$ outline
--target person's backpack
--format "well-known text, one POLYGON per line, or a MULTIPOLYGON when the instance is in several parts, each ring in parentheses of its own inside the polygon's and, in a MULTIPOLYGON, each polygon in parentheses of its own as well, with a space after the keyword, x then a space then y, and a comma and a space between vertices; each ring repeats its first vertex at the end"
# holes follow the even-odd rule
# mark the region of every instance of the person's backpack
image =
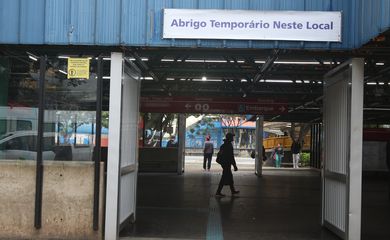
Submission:
POLYGON ((255 159, 256 155, 256 154, 255 150, 252 150, 250 157, 254 159, 255 159))
POLYGON ((223 152, 223 146, 222 144, 218 153, 217 152, 216 162, 221 165, 222 165, 222 164, 223 158, 222 160, 223 156, 222 158, 223 152))

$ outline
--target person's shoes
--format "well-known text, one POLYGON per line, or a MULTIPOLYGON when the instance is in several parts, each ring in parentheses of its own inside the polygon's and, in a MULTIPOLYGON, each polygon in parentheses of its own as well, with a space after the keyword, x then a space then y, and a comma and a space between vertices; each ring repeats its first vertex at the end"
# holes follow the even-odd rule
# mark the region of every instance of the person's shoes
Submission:
POLYGON ((215 196, 218 197, 224 197, 227 196, 221 193, 216 193, 215 196))
POLYGON ((235 194, 239 194, 240 191, 236 190, 234 191, 232 191, 233 196, 235 194))

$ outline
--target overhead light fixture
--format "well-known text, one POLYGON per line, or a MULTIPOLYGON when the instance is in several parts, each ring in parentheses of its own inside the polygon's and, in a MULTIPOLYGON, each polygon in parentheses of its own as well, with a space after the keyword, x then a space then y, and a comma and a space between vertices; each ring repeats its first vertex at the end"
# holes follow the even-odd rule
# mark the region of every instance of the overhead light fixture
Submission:
POLYGON ((39 57, 34 54, 30 53, 31 52, 26 52, 28 56, 28 57, 34 61, 38 61, 39 57))
POLYGON ((222 82, 222 80, 220 79, 209 79, 203 80, 203 77, 202 79, 198 78, 199 79, 192 79, 192 81, 197 82, 202 81, 203 82, 207 81, 208 82, 222 82))
POLYGON ((331 65, 335 64, 338 65, 342 63, 340 62, 336 62, 324 61, 323 64, 326 65, 331 65))
POLYGON ((206 63, 225 63, 228 61, 224 60, 205 60, 206 63))
POLYGON ((228 61, 231 63, 236 63, 234 62, 241 63, 245 63, 245 61, 243 60, 237 60, 235 61, 233 60, 228 61))
POLYGON ((376 65, 379 66, 384 66, 386 64, 383 62, 377 62, 376 65))
POLYGON ((67 72, 63 71, 64 70, 59 70, 59 72, 64 74, 67 75, 67 72))
POLYGON ((29 55, 28 57, 33 60, 36 61, 38 61, 38 59, 34 57, 29 55))
POLYGON ((266 82, 271 83, 293 83, 293 81, 291 80, 266 80, 266 82))
POLYGON ((202 78, 202 81, 206 81, 207 79, 206 75, 205 77, 204 75, 202 78))
POLYGON ((142 77, 139 79, 144 80, 153 80, 153 78, 151 77, 142 77))
POLYGON ((295 61, 297 62, 293 61, 275 61, 274 64, 284 64, 299 65, 319 65, 320 63, 316 61, 295 61))
POLYGON ((193 59, 186 59, 185 62, 201 63, 205 62, 203 61, 205 60, 193 59))

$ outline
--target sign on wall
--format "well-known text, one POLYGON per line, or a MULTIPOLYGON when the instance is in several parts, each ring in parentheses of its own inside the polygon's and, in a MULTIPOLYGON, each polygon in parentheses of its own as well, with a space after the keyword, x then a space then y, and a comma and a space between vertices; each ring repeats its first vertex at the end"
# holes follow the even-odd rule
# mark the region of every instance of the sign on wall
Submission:
POLYGON ((182 9, 164 9, 163 34, 163 38, 192 39, 226 39, 249 40, 283 40, 341 42, 341 12, 303 11, 259 11, 237 10, 204 10, 182 9))
POLYGON ((202 113, 207 114, 211 113, 226 114, 256 114, 260 115, 275 114, 284 114, 288 112, 288 107, 286 103, 265 99, 239 98, 204 97, 155 97, 151 96, 149 97, 141 97, 140 110, 142 112, 153 112, 176 113, 202 113))
POLYGON ((75 78, 82 78, 89 79, 89 69, 90 63, 89 65, 90 59, 88 58, 68 58, 68 79, 75 78))

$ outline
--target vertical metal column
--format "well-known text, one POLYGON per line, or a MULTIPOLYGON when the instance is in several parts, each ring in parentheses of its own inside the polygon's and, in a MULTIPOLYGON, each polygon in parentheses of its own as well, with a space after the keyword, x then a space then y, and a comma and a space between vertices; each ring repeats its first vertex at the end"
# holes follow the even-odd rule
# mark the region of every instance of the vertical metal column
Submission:
POLYGON ((41 227, 42 211, 42 202, 43 180, 43 161, 42 156, 43 142, 44 120, 45 96, 44 92, 45 84, 46 61, 46 57, 42 56, 40 58, 40 68, 39 87, 38 92, 39 90, 39 99, 38 118, 38 122, 37 145, 37 151, 36 174, 36 183, 35 204, 35 208, 34 227, 38 229, 42 228, 41 227))
POLYGON ((314 167, 314 142, 315 134, 314 130, 315 128, 315 124, 312 124, 311 126, 310 145, 310 166, 313 167, 314 167))
POLYGON ((256 120, 256 148, 255 167, 255 174, 260 177, 262 174, 263 154, 263 150, 262 152, 263 146, 263 129, 264 117, 262 116, 258 116, 256 120))
POLYGON ((322 125, 319 123, 315 123, 317 124, 313 124, 311 128, 311 137, 310 156, 310 166, 314 168, 321 168, 321 150, 322 152, 321 143, 321 131, 322 125))
POLYGON ((321 167, 321 161, 322 161, 321 157, 322 145, 322 135, 323 133, 322 128, 322 124, 318 124, 317 127, 317 139, 318 137, 317 146, 318 147, 317 150, 316 162, 316 166, 319 170, 321 167))
MULTIPOLYGON (((97 80, 96 115, 96 130, 95 143, 93 159, 95 164, 94 165, 94 195, 93 218, 93 229, 98 231, 99 227, 99 206, 100 184, 100 172, 101 150, 101 141, 102 109, 102 98, 103 90, 102 92, 103 85, 102 81, 103 69, 103 61, 101 55, 98 59, 98 73, 97 80)), ((93 133, 93 128, 92 131, 93 133)))
POLYGON ((180 175, 184 172, 184 168, 185 164, 184 165, 185 157, 185 139, 186 123, 186 119, 185 114, 179 114, 178 121, 179 119, 178 136, 178 167, 177 171, 178 175, 180 175))

